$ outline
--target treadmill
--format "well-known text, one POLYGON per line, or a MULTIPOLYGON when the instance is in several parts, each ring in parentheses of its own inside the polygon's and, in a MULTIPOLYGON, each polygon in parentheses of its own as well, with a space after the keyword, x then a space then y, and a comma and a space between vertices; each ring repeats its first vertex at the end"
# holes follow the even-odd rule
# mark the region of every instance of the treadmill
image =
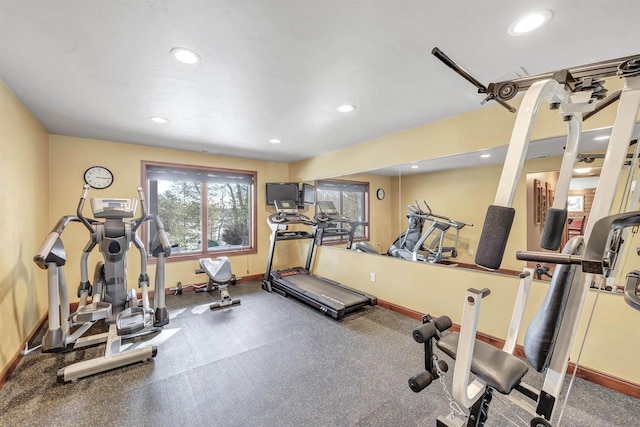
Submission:
POLYGON ((309 272, 316 244, 317 224, 308 217, 299 213, 296 202, 288 200, 275 200, 276 212, 268 217, 268 223, 272 231, 267 266, 262 286, 264 290, 270 292, 274 291, 284 296, 292 296, 318 309, 324 313, 336 319, 342 319, 344 315, 359 309, 367 305, 377 305, 376 297, 348 287, 334 281, 314 275, 309 272), (272 271, 272 265, 277 241, 305 239, 310 240, 305 267, 297 267, 281 270, 272 271), (295 230, 290 230, 288 226, 299 224, 311 227, 312 232, 295 230))
POLYGON ((368 222, 352 220, 346 216, 342 215, 337 209, 333 201, 318 201, 317 204, 318 213, 315 218, 317 222, 316 245, 321 246, 325 237, 346 236, 347 240, 346 249, 352 249, 355 232, 358 226, 369 226, 368 222))

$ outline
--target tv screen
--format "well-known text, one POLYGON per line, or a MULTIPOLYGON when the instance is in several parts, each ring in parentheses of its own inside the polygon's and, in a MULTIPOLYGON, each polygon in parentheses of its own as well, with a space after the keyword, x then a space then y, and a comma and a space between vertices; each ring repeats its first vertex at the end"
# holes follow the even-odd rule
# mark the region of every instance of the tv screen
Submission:
POLYGON ((306 183, 302 183, 302 200, 303 204, 308 205, 314 205, 315 203, 316 195, 316 191, 315 186, 306 183))
POLYGON ((287 183, 266 183, 266 205, 274 205, 274 200, 291 200, 298 204, 299 198, 299 190, 298 183, 292 182, 287 183))

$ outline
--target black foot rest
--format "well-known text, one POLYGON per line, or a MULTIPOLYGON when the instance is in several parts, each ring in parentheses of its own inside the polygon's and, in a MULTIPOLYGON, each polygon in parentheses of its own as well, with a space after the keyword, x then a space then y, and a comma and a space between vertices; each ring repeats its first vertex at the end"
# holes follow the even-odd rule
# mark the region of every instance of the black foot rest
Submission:
MULTIPOLYGON (((503 394, 509 394, 527 372, 529 368, 528 364, 519 358, 503 351, 484 342, 476 340, 474 347, 474 352, 471 365, 471 372, 484 381, 490 386, 503 394)), ((459 333, 453 332, 437 341, 437 346, 449 356, 455 359, 458 345, 459 333)))

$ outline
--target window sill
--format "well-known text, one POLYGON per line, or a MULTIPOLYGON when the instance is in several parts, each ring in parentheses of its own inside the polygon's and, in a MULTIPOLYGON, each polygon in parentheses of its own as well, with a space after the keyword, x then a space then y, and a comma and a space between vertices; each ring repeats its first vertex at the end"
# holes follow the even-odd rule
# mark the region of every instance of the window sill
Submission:
MULTIPOLYGON (((209 252, 195 252, 171 254, 166 260, 167 263, 195 260, 197 260, 204 258, 214 258, 222 256, 228 256, 247 255, 256 254, 257 250, 254 248, 246 248, 248 249, 233 250, 209 252)), ((157 258, 151 256, 147 256, 147 264, 157 264, 157 258)))

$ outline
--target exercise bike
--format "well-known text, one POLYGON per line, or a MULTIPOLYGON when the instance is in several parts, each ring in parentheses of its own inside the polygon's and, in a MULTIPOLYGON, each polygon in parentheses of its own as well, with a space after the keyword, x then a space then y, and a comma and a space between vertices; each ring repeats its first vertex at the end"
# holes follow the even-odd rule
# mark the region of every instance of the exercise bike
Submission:
POLYGON ((60 353, 106 343, 104 356, 75 363, 57 371, 57 381, 62 383, 150 359, 157 355, 156 346, 142 346, 126 350, 121 349, 121 340, 157 331, 170 322, 164 299, 164 276, 165 258, 171 254, 171 247, 161 221, 157 216, 148 214, 142 187, 138 189, 142 215, 133 221, 124 221, 134 216, 138 203, 137 199, 92 198, 90 202, 95 219, 85 217, 82 212, 89 192, 89 185, 84 185, 76 215, 69 215, 61 218, 45 240, 34 257, 34 262, 48 273, 48 328, 43 339, 42 352, 60 353), (77 311, 71 314, 64 268, 67 256, 60 236, 70 222, 81 222, 90 233, 90 238, 81 256, 81 279, 77 294, 80 299, 77 311), (156 233, 150 248, 151 255, 157 258, 153 308, 149 301, 147 265, 147 252, 137 233, 140 226, 147 221, 153 222, 156 233), (141 265, 138 285, 142 299, 138 302, 136 289, 127 289, 126 255, 131 243, 140 251, 141 265), (87 262, 91 252, 97 245, 104 259, 96 264, 92 286, 89 280, 87 262), (108 332, 86 336, 82 336, 100 319, 108 326, 108 332))

